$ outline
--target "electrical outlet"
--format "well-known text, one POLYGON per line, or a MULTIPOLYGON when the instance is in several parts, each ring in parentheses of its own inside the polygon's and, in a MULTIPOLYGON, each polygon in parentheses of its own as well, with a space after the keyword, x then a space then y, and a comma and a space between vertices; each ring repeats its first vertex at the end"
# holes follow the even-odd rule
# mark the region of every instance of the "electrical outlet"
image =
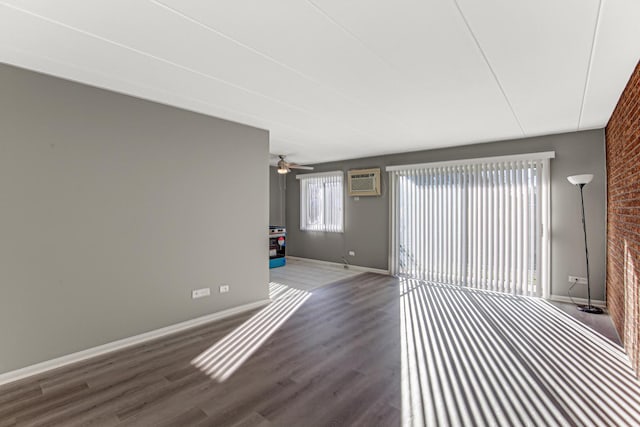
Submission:
POLYGON ((572 284, 575 283, 583 285, 587 285, 587 278, 585 277, 573 276, 569 276, 568 278, 568 282, 572 284))
POLYGON ((228 285, 221 285, 219 288, 219 292, 221 293, 225 293, 229 292, 230 288, 230 286, 228 285))
POLYGON ((200 288, 202 289, 193 290, 192 293, 192 299, 195 299, 210 296, 210 288, 200 288))
POLYGON ((348 255, 351 256, 355 256, 355 251, 351 250, 349 252, 348 250, 348 255))

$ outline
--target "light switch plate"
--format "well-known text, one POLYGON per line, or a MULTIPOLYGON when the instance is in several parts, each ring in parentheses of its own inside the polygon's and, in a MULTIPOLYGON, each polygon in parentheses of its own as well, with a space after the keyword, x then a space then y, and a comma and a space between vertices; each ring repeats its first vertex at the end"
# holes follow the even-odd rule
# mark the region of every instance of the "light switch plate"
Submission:
POLYGON ((210 288, 200 288, 202 289, 193 290, 192 293, 192 299, 195 299, 210 296, 210 288))

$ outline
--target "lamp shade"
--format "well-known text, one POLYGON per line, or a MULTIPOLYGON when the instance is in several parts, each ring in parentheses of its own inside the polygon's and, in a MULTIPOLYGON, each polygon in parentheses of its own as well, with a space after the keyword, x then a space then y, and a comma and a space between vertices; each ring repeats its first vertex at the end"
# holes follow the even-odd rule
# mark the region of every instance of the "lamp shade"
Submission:
POLYGON ((594 176, 593 174, 581 174, 579 175, 575 175, 567 177, 568 180, 571 184, 576 185, 583 185, 587 184, 591 182, 594 176))

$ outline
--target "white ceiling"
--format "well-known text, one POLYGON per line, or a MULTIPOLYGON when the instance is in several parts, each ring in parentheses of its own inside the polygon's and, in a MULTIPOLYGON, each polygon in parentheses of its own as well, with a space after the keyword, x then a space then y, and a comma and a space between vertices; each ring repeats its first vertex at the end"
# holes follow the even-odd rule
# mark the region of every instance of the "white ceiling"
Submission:
POLYGON ((0 0, 0 59, 4 62, 104 88, 263 128, 271 131, 271 152, 289 154, 288 160, 309 163, 604 127, 640 55, 640 0, 405 0, 383 1, 359 0, 55 0, 0 0))

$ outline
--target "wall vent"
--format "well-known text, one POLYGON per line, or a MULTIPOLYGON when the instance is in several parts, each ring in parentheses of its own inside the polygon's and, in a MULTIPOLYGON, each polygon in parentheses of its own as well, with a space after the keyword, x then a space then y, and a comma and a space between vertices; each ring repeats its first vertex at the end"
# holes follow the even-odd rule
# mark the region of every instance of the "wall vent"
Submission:
POLYGON ((350 170, 348 173, 348 191, 350 196, 378 196, 381 194, 380 187, 380 168, 375 168, 369 169, 350 170))

